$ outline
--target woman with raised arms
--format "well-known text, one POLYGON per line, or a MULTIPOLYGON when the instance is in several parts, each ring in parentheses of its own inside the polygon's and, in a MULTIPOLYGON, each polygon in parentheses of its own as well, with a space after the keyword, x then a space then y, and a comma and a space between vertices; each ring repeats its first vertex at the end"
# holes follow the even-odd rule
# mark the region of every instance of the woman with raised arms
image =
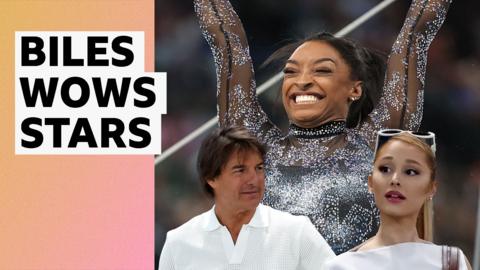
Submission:
POLYGON ((282 100, 290 122, 288 134, 283 134, 268 118, 260 106, 256 96, 256 84, 246 36, 239 18, 227 0, 194 0, 196 13, 203 33, 213 52, 217 73, 217 85, 218 111, 220 126, 240 125, 246 127, 268 147, 266 158, 266 189, 264 203, 277 209, 296 214, 308 216, 336 253, 342 253, 361 243, 373 235, 378 229, 378 213, 373 198, 367 191, 367 177, 370 172, 376 131, 382 128, 418 129, 422 118, 424 81, 428 48, 443 22, 451 0, 413 0, 410 7, 404 24, 393 46, 386 65, 386 69, 381 57, 349 40, 321 33, 281 49, 274 56, 287 54, 288 59, 284 64, 284 77, 281 92, 282 100))

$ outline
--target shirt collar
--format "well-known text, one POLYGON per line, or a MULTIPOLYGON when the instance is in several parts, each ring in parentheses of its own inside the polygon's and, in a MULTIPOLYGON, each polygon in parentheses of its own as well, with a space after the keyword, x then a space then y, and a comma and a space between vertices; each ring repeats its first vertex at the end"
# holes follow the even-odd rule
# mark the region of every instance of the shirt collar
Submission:
MULTIPOLYGON (((257 207, 253 217, 247 225, 253 227, 260 228, 269 226, 268 210, 266 206, 259 204, 257 207)), ((207 231, 213 231, 223 226, 219 221, 215 214, 215 205, 207 212, 203 222, 203 229, 207 231)))

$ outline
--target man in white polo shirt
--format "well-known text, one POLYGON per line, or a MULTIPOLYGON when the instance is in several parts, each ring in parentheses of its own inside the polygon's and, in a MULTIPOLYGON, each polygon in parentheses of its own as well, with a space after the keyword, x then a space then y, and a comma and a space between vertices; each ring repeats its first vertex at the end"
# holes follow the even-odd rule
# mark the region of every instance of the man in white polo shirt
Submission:
POLYGON ((263 197, 265 187, 264 160, 265 148, 246 129, 238 127, 217 130, 204 141, 200 149, 198 160, 198 167, 202 184, 206 192, 214 198, 215 204, 212 209, 193 218, 179 227, 169 232, 160 257, 159 270, 187 269, 210 270, 215 269, 234 270, 281 270, 310 269, 321 270, 325 262, 335 256, 332 250, 307 217, 291 215, 260 204, 263 197))

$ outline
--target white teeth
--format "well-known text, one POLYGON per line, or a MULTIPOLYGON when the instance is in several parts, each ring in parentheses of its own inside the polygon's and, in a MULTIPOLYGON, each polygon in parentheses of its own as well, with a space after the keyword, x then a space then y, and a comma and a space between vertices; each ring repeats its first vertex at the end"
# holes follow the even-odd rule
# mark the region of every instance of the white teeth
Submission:
POLYGON ((389 198, 403 199, 400 195, 396 194, 390 194, 386 196, 389 198))
POLYGON ((295 98, 295 103, 300 103, 304 104, 313 103, 317 102, 319 100, 316 96, 312 95, 297 95, 295 98))

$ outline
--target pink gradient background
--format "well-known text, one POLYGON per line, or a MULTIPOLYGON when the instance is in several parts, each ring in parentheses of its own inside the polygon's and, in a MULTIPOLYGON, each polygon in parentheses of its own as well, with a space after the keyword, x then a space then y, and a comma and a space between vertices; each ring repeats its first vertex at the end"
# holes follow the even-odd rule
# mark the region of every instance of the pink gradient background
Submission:
POLYGON ((14 156, 14 31, 67 31, 71 30, 134 31, 145 31, 146 42, 145 71, 153 71, 154 61, 154 0, 86 0, 80 1, 66 0, 36 1, 28 0, 1 0, 0 5, 0 26, 1 30, 0 51, 1 58, 0 95, 0 150, 0 269, 154 269, 154 173, 153 156, 14 156))

